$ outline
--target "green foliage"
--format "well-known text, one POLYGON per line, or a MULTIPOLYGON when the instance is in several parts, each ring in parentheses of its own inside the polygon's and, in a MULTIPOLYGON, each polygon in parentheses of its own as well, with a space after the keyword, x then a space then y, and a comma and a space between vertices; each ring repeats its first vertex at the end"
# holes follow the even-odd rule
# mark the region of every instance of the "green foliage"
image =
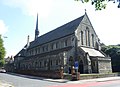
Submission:
POLYGON ((3 67, 5 63, 4 59, 0 60, 0 67, 3 67))
POLYGON ((95 6, 95 10, 101 10, 106 8, 108 2, 113 1, 113 3, 116 3, 119 2, 118 7, 119 9, 120 7, 120 0, 118 0, 115 2, 115 0, 90 0, 92 1, 86 0, 74 0, 77 1, 81 1, 82 3, 87 2, 85 3, 90 2, 92 3, 90 4, 95 6))
POLYGON ((4 65, 5 61, 4 62, 5 52, 6 54, 5 49, 3 45, 3 41, 1 37, 1 34, 0 36, 0 67, 2 67, 4 65))
POLYGON ((102 51, 111 56, 117 55, 116 56, 120 55, 120 46, 118 45, 111 45, 107 46, 102 46, 102 51))

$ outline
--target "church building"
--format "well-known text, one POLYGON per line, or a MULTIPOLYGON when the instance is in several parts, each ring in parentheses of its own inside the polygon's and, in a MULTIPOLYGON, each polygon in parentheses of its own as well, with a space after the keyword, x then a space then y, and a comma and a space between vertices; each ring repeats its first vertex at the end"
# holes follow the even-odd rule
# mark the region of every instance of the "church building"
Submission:
POLYGON ((30 42, 29 41, 29 35, 27 43, 23 49, 15 56, 14 63, 14 67, 16 72, 25 72, 29 71, 28 73, 33 72, 31 73, 40 72, 44 72, 48 73, 54 71, 60 70, 61 67, 63 67, 63 72, 66 73, 70 73, 71 68, 73 65, 76 69, 75 63, 77 63, 77 66, 78 70, 81 74, 90 73, 108 73, 112 72, 111 65, 111 58, 101 51, 101 48, 100 41, 92 25, 86 12, 85 13, 84 15, 61 26, 43 35, 39 36, 38 23, 38 14, 37 17, 35 33, 35 37, 34 41, 30 42))

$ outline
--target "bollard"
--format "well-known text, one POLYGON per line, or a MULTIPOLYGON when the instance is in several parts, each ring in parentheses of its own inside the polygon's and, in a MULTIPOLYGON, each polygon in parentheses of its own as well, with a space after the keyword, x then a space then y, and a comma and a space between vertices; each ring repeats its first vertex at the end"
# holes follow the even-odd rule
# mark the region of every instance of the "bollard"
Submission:
POLYGON ((62 80, 64 76, 63 73, 63 67, 61 67, 60 70, 60 77, 62 80))
POLYGON ((74 74, 75 72, 74 66, 72 66, 71 70, 71 74, 74 74))

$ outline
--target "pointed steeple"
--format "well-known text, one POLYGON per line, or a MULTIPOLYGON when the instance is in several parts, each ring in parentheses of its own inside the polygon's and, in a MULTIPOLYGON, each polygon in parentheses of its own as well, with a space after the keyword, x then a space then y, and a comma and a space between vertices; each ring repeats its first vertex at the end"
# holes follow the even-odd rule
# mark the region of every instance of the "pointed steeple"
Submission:
POLYGON ((38 25, 38 13, 37 15, 36 25, 35 34, 35 40, 36 40, 39 34, 38 25))

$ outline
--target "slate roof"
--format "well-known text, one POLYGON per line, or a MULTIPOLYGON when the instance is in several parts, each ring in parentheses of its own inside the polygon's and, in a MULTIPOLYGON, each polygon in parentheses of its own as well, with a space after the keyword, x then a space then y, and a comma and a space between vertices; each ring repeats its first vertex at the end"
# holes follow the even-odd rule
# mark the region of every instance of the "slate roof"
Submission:
POLYGON ((24 48, 20 51, 18 51, 20 52, 13 57, 18 57, 18 56, 22 57, 26 56, 23 54, 25 53, 25 49, 24 48))
POLYGON ((74 33, 74 32, 77 28, 81 22, 84 16, 84 15, 72 21, 57 28, 39 37, 35 40, 31 42, 29 48, 32 48, 36 46, 41 45, 43 44, 57 39, 63 37, 74 33))

